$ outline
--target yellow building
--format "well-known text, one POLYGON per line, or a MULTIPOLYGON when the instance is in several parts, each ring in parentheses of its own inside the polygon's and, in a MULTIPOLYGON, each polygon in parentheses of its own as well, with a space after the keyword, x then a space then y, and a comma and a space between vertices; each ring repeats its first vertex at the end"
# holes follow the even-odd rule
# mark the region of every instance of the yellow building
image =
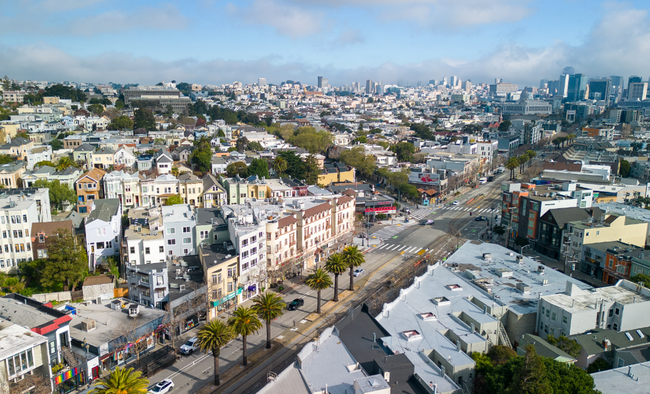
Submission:
POLYGON ((320 185, 327 186, 332 183, 343 182, 355 182, 355 169, 352 167, 348 167, 339 162, 335 164, 326 164, 325 167, 318 176, 317 184, 320 185))
POLYGON ((179 193, 185 204, 190 204, 192 207, 199 208, 203 207, 202 195, 204 190, 203 181, 195 175, 188 172, 178 176, 179 184, 179 193))
POLYGON ((199 251, 199 258, 203 268, 204 275, 204 279, 207 284, 208 308, 208 320, 216 318, 218 314, 240 303, 242 290, 237 284, 238 276, 239 257, 231 243, 225 246, 221 243, 211 245, 203 243, 200 247, 199 251), (228 250, 229 246, 232 250, 228 250))
POLYGON ((59 97, 43 97, 43 103, 46 104, 54 105, 55 104, 59 104, 59 97))

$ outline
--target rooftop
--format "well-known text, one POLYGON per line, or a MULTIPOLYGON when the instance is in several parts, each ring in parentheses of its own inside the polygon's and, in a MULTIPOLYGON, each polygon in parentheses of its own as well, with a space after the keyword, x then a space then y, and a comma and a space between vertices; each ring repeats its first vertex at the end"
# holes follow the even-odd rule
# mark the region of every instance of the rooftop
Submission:
POLYGON ((515 313, 520 314, 537 313, 539 296, 547 296, 563 293, 566 289, 566 283, 570 282, 582 289, 592 289, 589 285, 543 265, 527 257, 517 262, 517 254, 499 245, 490 243, 476 243, 468 241, 445 261, 447 266, 477 286, 493 300, 504 304, 515 313), (523 288, 524 292, 517 288, 523 288))
POLYGON ((170 206, 163 206, 162 209, 163 223, 175 222, 180 222, 194 220, 194 213, 192 207, 188 204, 177 204, 170 206))
POLYGON ((225 225, 225 220, 220 216, 221 208, 198 208, 197 211, 197 225, 225 225))
POLYGON ((561 307, 563 309, 573 314, 581 311, 594 309, 594 305, 604 299, 613 301, 619 304, 624 305, 650 301, 650 289, 643 288, 639 291, 633 291, 637 286, 635 283, 624 280, 620 280, 616 285, 586 290, 573 288, 570 292, 568 283, 566 293, 564 292, 552 295, 544 296, 545 301, 561 307))
POLYGON ((21 352, 34 347, 43 343, 47 343, 47 338, 17 324, 12 323, 6 320, 0 319, 0 359, 3 359, 7 357, 21 352))
POLYGON ((86 219, 86 224, 89 224, 96 220, 101 220, 105 222, 110 222, 113 216, 117 215, 120 207, 120 203, 119 199, 98 199, 93 202, 95 208, 91 212, 86 219))
POLYGON ((237 251, 233 245, 230 241, 216 244, 201 244, 200 252, 203 256, 203 260, 207 263, 208 267, 209 268, 222 263, 227 262, 238 257, 237 251))
POLYGON ((620 393, 633 394, 647 394, 650 383, 650 362, 643 362, 645 363, 636 364, 599 372, 591 374, 594 380, 595 388, 603 394, 616 394, 620 393))

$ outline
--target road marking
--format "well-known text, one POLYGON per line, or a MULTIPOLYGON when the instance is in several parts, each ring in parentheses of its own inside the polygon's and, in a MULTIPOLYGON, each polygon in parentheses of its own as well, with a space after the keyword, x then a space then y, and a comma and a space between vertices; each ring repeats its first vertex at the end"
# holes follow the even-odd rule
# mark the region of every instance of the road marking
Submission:
POLYGON ((421 256, 422 255, 427 252, 423 249, 421 249, 416 253, 421 256))
POLYGON ((380 245, 377 249, 378 249, 378 250, 383 248, 387 245, 385 244, 380 245))
POLYGON ((416 247, 412 247, 410 248, 405 252, 411 253, 416 251, 420 248, 416 247))
POLYGON ((401 250, 406 248, 408 246, 406 245, 402 246, 402 247, 398 249, 398 251, 402 251, 401 250))

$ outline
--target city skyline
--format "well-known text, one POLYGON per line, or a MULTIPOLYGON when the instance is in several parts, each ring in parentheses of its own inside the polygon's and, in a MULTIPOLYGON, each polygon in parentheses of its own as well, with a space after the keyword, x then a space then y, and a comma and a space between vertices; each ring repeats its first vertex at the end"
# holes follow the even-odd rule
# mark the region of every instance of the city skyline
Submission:
POLYGON ((492 83, 496 77, 523 86, 538 86, 540 79, 557 79, 566 65, 589 77, 640 75, 645 82, 648 78, 645 65, 650 60, 648 6, 639 0, 627 2, 548 1, 517 2, 509 0, 483 1, 405 0, 400 2, 359 0, 341 1, 252 0, 238 3, 206 0, 192 4, 149 1, 132 4, 100 0, 84 1, 26 0, 6 5, 0 19, 0 72, 16 79, 104 83, 109 82, 150 84, 173 80, 204 84, 255 83, 260 77, 275 85, 289 79, 316 86, 318 75, 326 77, 332 87, 371 80, 395 85, 399 79, 413 85, 456 75, 463 81, 469 79, 476 83, 492 83))

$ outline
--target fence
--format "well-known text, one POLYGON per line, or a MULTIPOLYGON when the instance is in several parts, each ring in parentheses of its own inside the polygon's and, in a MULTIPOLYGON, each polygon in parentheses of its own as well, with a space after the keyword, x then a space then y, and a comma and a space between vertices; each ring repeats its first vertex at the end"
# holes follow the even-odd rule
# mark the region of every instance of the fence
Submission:
POLYGON ((32 294, 32 298, 40 302, 47 303, 45 302, 54 301, 61 302, 68 301, 72 300, 72 295, 69 291, 67 292, 58 292, 48 293, 32 294))

